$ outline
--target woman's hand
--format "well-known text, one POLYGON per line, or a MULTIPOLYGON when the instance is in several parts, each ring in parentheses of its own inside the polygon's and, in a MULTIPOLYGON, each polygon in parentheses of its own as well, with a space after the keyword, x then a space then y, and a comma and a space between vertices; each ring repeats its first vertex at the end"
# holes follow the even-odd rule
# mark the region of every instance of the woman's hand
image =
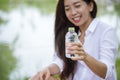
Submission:
POLYGON ((39 72, 33 77, 30 79, 28 80, 57 80, 53 75, 59 74, 60 73, 60 69, 59 68, 56 64, 52 64, 50 65, 46 68, 39 72))
POLYGON ((70 42, 72 43, 67 43, 66 45, 67 53, 72 54, 77 54, 79 56, 71 57, 72 60, 85 60, 85 59, 87 56, 87 54, 84 50, 82 46, 79 42, 70 42))
POLYGON ((46 68, 36 74, 33 78, 29 79, 32 80, 49 80, 50 76, 50 73, 49 68, 46 68))

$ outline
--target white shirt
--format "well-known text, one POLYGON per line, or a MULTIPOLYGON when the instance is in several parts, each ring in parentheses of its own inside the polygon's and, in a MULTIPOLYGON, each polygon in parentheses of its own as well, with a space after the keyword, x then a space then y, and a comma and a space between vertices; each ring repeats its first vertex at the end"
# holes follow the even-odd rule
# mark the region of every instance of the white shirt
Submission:
MULTIPOLYGON (((96 59, 102 62, 107 65, 107 71, 105 79, 103 79, 95 74, 95 73, 92 72, 83 61, 78 61, 77 69, 74 75, 74 76, 73 80, 117 80, 116 77, 115 66, 115 62, 118 51, 118 42, 115 31, 115 28, 108 25, 102 22, 100 22, 97 18, 93 20, 86 31, 85 40, 83 46, 85 51, 90 55, 96 59)), ((57 64, 62 72, 63 68, 63 63, 61 59, 55 54, 53 61, 53 63, 57 64)), ((79 35, 81 34, 79 31, 79 35)), ((70 80, 72 79, 67 79, 70 80)))

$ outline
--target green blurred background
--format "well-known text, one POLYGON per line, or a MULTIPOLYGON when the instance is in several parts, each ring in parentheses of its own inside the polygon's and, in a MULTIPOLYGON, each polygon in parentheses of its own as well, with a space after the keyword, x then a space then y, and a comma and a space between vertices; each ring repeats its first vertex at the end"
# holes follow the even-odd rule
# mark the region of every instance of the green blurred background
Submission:
MULTIPOLYGON (((57 0, 0 0, 0 35, 4 32, 7 27, 3 26, 5 25, 11 20, 5 16, 4 17, 4 13, 6 15, 10 13, 11 11, 19 9, 21 10, 21 15, 22 13, 26 7, 31 7, 29 8, 38 9, 36 10, 40 11, 41 16, 45 16, 47 17, 52 14, 53 15, 55 14, 55 10, 57 2, 57 0)), ((30 75, 26 75, 22 77, 19 74, 19 69, 17 72, 18 66, 19 60, 20 59, 15 56, 14 52, 16 48, 16 44, 19 40, 19 35, 16 34, 15 38, 14 39, 11 43, 7 42, 8 41, 1 40, 2 38, 0 37, 0 76, 0 80, 29 80, 27 79, 31 76, 30 75), (13 76, 12 78, 10 77, 14 70, 16 70, 16 74, 12 75, 13 76), (18 75, 17 76, 17 77, 14 76, 18 75)), ((115 20, 113 25, 116 27, 117 27, 116 34, 118 35, 120 32, 120 0, 96 0, 96 1, 98 5, 98 17, 102 17, 102 19, 104 19, 103 17, 109 15, 109 17, 114 17, 115 15, 115 20)), ((116 62, 117 74, 118 75, 120 75, 120 46, 119 49, 119 54, 116 62)), ((32 25, 33 32, 34 31, 34 24, 30 24, 32 25)), ((120 80, 120 76, 116 76, 118 77, 118 80, 120 80)), ((120 40, 120 36, 118 36, 119 42, 120 40)), ((20 68, 22 65, 19 66, 20 68)), ((112 21, 111 19, 111 21, 110 24, 112 21)), ((22 23, 21 26, 22 28, 22 23)), ((16 18, 17 20, 17 17, 16 18)), ((54 20, 53 21, 54 23, 54 20)), ((7 34, 7 31, 6 32, 7 34)))

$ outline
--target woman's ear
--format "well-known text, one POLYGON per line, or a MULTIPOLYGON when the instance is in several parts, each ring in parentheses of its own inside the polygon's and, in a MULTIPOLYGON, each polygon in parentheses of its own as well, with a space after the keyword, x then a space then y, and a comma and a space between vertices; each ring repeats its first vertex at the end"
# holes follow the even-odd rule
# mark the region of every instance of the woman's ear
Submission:
POLYGON ((92 12, 93 10, 93 6, 94 6, 93 2, 90 2, 89 7, 89 11, 92 12))

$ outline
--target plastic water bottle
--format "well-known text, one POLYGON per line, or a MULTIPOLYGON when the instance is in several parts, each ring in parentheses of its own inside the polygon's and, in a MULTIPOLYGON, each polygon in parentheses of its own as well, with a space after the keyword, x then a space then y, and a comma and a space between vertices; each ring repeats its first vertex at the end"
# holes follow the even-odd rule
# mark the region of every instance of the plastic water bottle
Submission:
MULTIPOLYGON (((78 42, 78 36, 76 32, 75 33, 75 28, 74 27, 70 27, 69 26, 68 31, 65 36, 65 44, 68 44, 72 42, 78 42)), ((65 54, 67 58, 75 57, 79 56, 76 54, 69 54, 66 49, 66 54, 65 54)))

